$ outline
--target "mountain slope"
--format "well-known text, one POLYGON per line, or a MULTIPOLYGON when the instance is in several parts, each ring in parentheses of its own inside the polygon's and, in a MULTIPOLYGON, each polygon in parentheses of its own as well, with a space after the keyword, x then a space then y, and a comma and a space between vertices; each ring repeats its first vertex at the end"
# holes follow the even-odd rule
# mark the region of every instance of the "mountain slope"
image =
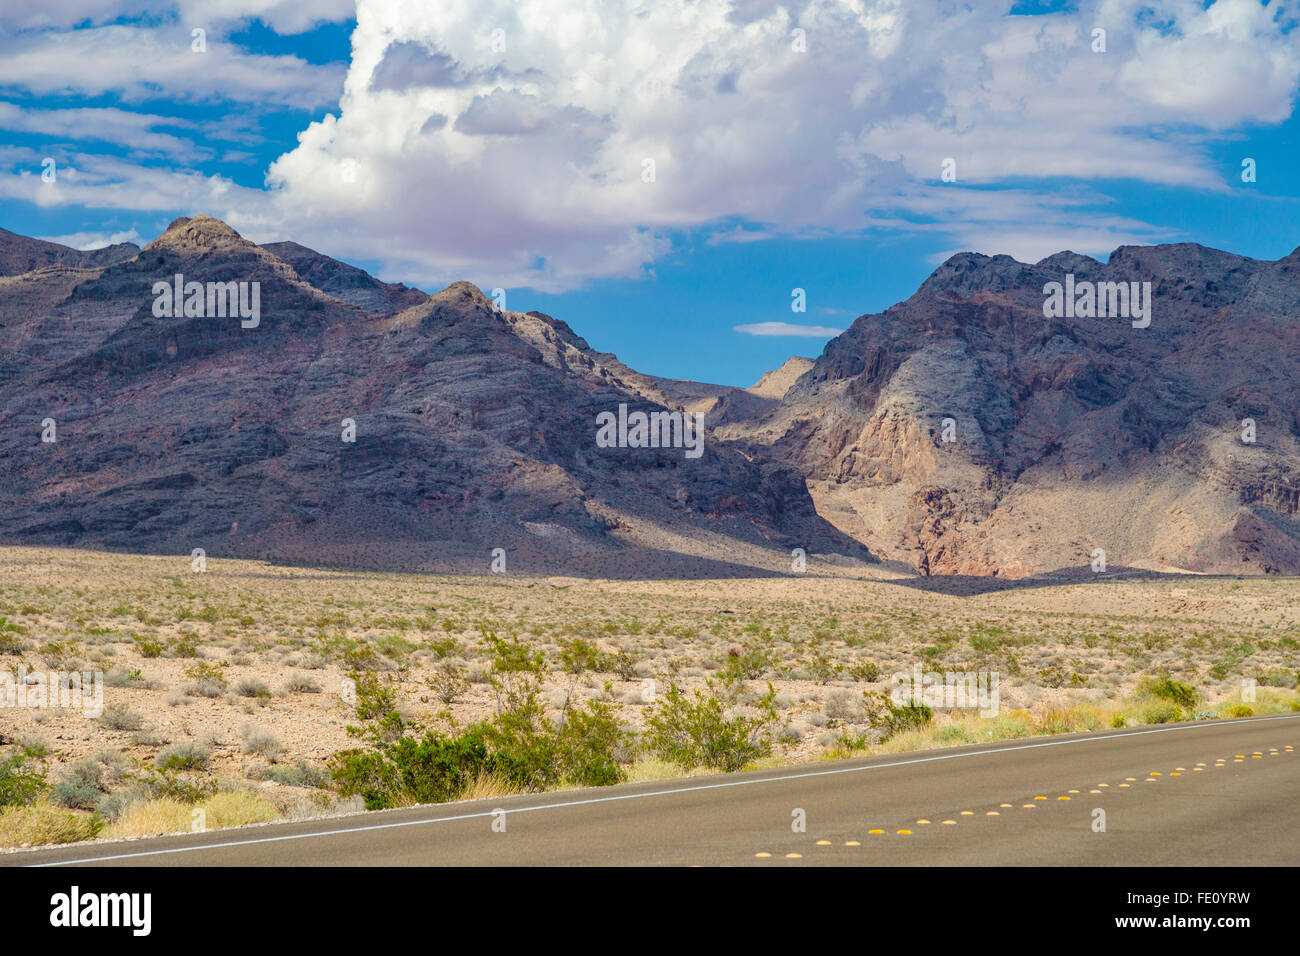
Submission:
POLYGON ((72 274, 30 273, 0 285, 0 317, 11 314, 9 297, 25 296, 22 314, 0 319, 0 334, 12 348, 0 362, 0 537, 8 541, 252 557, 382 568, 484 570, 493 548, 506 548, 509 569, 611 575, 742 573, 787 567, 792 547, 870 558, 865 549, 818 518, 799 475, 788 467, 755 461, 709 435, 702 456, 690 459, 681 448, 600 448, 594 440, 598 414, 620 409, 664 410, 669 403, 641 376, 589 347, 562 323, 539 314, 498 312, 476 287, 460 282, 432 296, 382 282, 295 244, 253 245, 220 221, 202 216, 178 220, 130 260, 72 274), (261 315, 247 327, 239 316, 179 315, 155 305, 155 283, 170 285, 179 273, 185 283, 257 283, 261 315), (40 440, 46 418, 56 421, 56 442, 40 440))
POLYGON ((102 267, 131 258, 139 251, 139 247, 131 243, 122 243, 94 250, 80 251, 56 243, 25 237, 0 228, 0 276, 13 276, 50 266, 61 265, 72 267, 91 268, 102 267))
POLYGON ((1300 250, 1277 262, 1258 261, 1190 244, 1117 248, 1106 264, 1067 251, 1030 266, 1005 256, 955 255, 942 265, 911 298, 880 314, 864 315, 833 341, 773 410, 719 428, 719 435, 749 443, 752 451, 801 470, 822 515, 885 558, 905 561, 924 573, 996 574, 1014 577, 1091 563, 1101 550, 1108 564, 1240 573, 1300 573, 1300 392, 1300 250), (1133 317, 1044 317, 1045 288, 1071 274, 1081 282, 1151 282, 1153 301, 1149 327, 1135 329, 1133 317), (1255 421, 1255 442, 1242 441, 1244 419, 1255 421))

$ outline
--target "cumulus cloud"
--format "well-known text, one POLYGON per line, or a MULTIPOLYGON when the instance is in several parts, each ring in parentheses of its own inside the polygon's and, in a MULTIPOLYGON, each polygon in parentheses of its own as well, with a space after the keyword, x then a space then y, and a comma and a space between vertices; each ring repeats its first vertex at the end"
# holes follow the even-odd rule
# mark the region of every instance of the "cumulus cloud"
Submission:
MULTIPOLYGON (((1300 75, 1300 50, 1292 24, 1251 0, 1219 0, 1207 9, 1173 0, 1154 4, 1109 0, 1046 16, 1009 16, 1006 4, 961 5, 941 0, 797 0, 793 3, 667 0, 632 8, 539 0, 480 0, 431 6, 391 0, 359 0, 353 57, 338 112, 309 127, 269 173, 279 216, 323 247, 389 263, 391 271, 428 283, 469 276, 558 290, 592 277, 641 275, 679 231, 707 227, 714 243, 810 234, 856 234, 875 228, 942 230, 955 243, 993 253, 992 241, 1008 241, 1025 256, 1083 234, 1092 248, 1152 236, 1150 227, 1061 198, 1046 180, 1132 179, 1204 189, 1223 186, 1207 155, 1215 133, 1247 122, 1275 121, 1289 115, 1300 75), (1109 24, 1106 53, 1092 52, 1093 24, 1109 24), (943 182, 944 160, 951 160, 957 182, 943 182)), ((269 213, 249 211, 245 223, 254 226, 269 213)))
MULTIPOLYGON (((85 163, 86 175, 57 200, 103 205, 152 200, 141 191, 155 182, 186 211, 220 211, 249 236, 289 236, 349 258, 385 263, 384 275, 431 286, 459 278, 560 292, 594 278, 640 276, 694 229, 714 244, 887 231, 934 232, 946 246, 1034 259, 1066 247, 1092 253, 1164 236, 1111 204, 1099 183, 1120 178, 1201 190, 1226 189, 1211 149, 1245 124, 1278 122, 1290 115, 1300 81, 1300 48, 1294 15, 1254 0, 1086 0, 1074 10, 1036 16, 1012 16, 1010 2, 970 4, 949 0, 656 0, 628 5, 556 0, 359 0, 347 74, 293 59, 249 54, 218 40, 199 71, 182 23, 203 15, 219 23, 257 16, 285 31, 348 14, 350 1, 160 0, 174 19, 172 28, 119 23, 0 42, 0 84, 35 92, 114 93, 127 100, 154 96, 336 106, 267 170, 267 190, 236 189, 218 177, 85 163), (1106 29, 1106 52, 1093 51, 1096 28, 1106 29)), ((18 175, 1 192, 31 189, 18 175)), ((106 17, 111 4, 87 0, 106 17)))
POLYGON ((764 322, 760 323, 746 324, 734 326, 732 330, 745 334, 757 336, 790 336, 824 338, 828 338, 842 334, 843 329, 820 326, 802 325, 783 322, 764 322))

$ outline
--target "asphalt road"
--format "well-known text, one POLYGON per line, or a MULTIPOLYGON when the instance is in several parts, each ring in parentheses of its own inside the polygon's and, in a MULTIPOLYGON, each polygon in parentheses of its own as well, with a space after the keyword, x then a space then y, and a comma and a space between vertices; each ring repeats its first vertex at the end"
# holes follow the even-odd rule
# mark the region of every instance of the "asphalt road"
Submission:
POLYGON ((350 866, 487 865, 1297 865, 1300 852, 1300 714, 1030 739, 719 776, 450 804, 294 823, 0 855, 0 865, 350 866))

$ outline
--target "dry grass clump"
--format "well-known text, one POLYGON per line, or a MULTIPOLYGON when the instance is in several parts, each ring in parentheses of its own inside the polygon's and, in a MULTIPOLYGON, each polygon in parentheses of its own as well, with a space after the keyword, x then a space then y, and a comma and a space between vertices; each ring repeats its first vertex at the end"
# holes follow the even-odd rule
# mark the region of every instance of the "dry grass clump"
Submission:
POLYGON ((280 815, 273 804, 264 797, 250 791, 238 790, 218 793, 192 804, 169 798, 159 798, 137 802, 128 807, 117 820, 106 827, 100 836, 108 838, 139 837, 171 833, 192 832, 204 829, 213 829, 274 821, 280 815))
POLYGON ((0 808, 0 846, 5 848, 69 843, 92 839, 98 834, 100 824, 94 815, 61 809, 48 802, 39 802, 31 806, 11 806, 0 808))

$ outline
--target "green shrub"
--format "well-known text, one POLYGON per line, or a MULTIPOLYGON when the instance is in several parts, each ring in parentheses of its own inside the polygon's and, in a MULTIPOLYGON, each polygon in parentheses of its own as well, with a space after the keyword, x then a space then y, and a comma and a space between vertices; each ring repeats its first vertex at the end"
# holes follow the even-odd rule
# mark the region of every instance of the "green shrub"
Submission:
POLYGON ((367 809, 379 809, 409 803, 437 803, 452 799, 465 789, 481 772, 491 769, 494 763, 485 738, 486 727, 479 723, 456 738, 429 732, 420 740, 403 737, 370 750, 354 749, 338 752, 329 759, 330 775, 343 796, 361 796, 367 809))
POLYGON ((282 766, 262 765, 254 768, 249 773, 249 778, 256 780, 269 780, 284 785, 305 788, 323 789, 329 784, 329 777, 318 768, 301 761, 294 766, 282 766))
POLYGON ((1257 678, 1257 683, 1261 686, 1284 688, 1294 688, 1300 681, 1300 675, 1284 669, 1274 669, 1261 673, 1257 678))
POLYGON ((629 651, 621 648, 617 653, 608 658, 608 667, 622 680, 628 681, 636 679, 638 675, 636 670, 637 666, 643 659, 641 655, 635 651, 629 651))
POLYGON ((855 681, 873 683, 879 679, 880 671, 879 665, 872 661, 859 661, 849 666, 848 671, 850 677, 855 681))
POLYGON ((1229 707, 1226 712, 1227 716, 1235 718, 1249 717, 1254 715, 1254 710, 1249 706, 1242 704, 1229 707))
POLYGON ((1184 714, 1182 708, 1171 702, 1162 702, 1148 705, 1141 710, 1140 715, 1142 722, 1146 724, 1160 724, 1180 721, 1184 719, 1184 714))
POLYGON ((23 747, 0 761, 0 807, 11 806, 29 806, 48 788, 43 764, 38 767, 32 765, 32 761, 40 758, 40 752, 31 748, 23 747))
POLYGON ((1158 679, 1147 679, 1142 682, 1141 689, 1146 693, 1188 709, 1194 708, 1199 697, 1197 690, 1190 684, 1166 676, 1158 679))
POLYGON ((162 770, 167 771, 205 770, 211 758, 211 750, 203 745, 193 742, 184 742, 170 746, 158 754, 155 760, 156 765, 162 770))
POLYGON ((740 680, 761 679, 769 668, 775 663, 774 657, 765 649, 756 645, 749 645, 743 648, 731 648, 724 659, 718 676, 724 683, 732 683, 740 680))
POLYGON ((224 690, 227 683, 223 671, 218 665, 205 661, 200 660, 186 666, 183 673, 190 679, 197 682, 201 685, 207 683, 214 685, 224 690))
POLYGON ((146 658, 156 658, 160 657, 165 649, 165 645, 162 641, 148 637, 141 637, 137 639, 137 646, 142 656, 146 658))
POLYGON ((896 705, 886 692, 871 692, 863 691, 864 707, 868 724, 882 733, 882 740, 886 740, 900 732, 920 728, 926 725, 932 720, 933 714, 929 706, 911 699, 901 705, 896 705))
POLYGON ((702 766, 729 772, 739 770, 752 760, 771 754, 774 735, 779 718, 775 705, 775 690, 769 685, 768 693, 759 700, 754 716, 733 712, 726 702, 716 694, 696 689, 693 699, 680 692, 674 683, 648 717, 645 741, 649 749, 658 756, 686 769, 702 766))
POLYGON ((172 638, 169 643, 168 650, 168 656, 178 658, 194 658, 198 656, 198 638, 194 635, 187 634, 172 638))
POLYGON ((824 685, 837 678, 844 669, 844 665, 834 660, 823 645, 818 645, 806 663, 808 671, 813 680, 817 681, 820 685, 824 685))
POLYGON ((491 721, 475 723, 456 736, 421 731, 400 716, 392 687, 371 675, 356 675, 357 716, 363 725, 347 727, 348 733, 367 741, 370 746, 338 752, 329 761, 330 775, 341 795, 360 795, 368 809, 452 800, 479 778, 491 775, 521 789, 540 790, 567 783, 588 786, 608 785, 626 779, 621 757, 630 758, 630 736, 609 705, 592 700, 580 711, 566 701, 558 720, 548 717, 540 694, 545 657, 513 638, 504 641, 488 630, 483 631, 493 653, 491 681, 497 700, 497 712, 491 721))
POLYGON ((103 772, 103 765, 93 760, 82 760, 74 763, 65 769, 62 778, 52 789, 51 799, 54 804, 68 809, 95 810, 99 805, 103 797, 104 790, 102 786, 103 772))
POLYGON ((604 670, 604 656, 595 645, 589 643, 578 637, 568 641, 560 640, 561 649, 560 658, 564 670, 569 673, 578 674, 590 671, 597 671, 604 670))

